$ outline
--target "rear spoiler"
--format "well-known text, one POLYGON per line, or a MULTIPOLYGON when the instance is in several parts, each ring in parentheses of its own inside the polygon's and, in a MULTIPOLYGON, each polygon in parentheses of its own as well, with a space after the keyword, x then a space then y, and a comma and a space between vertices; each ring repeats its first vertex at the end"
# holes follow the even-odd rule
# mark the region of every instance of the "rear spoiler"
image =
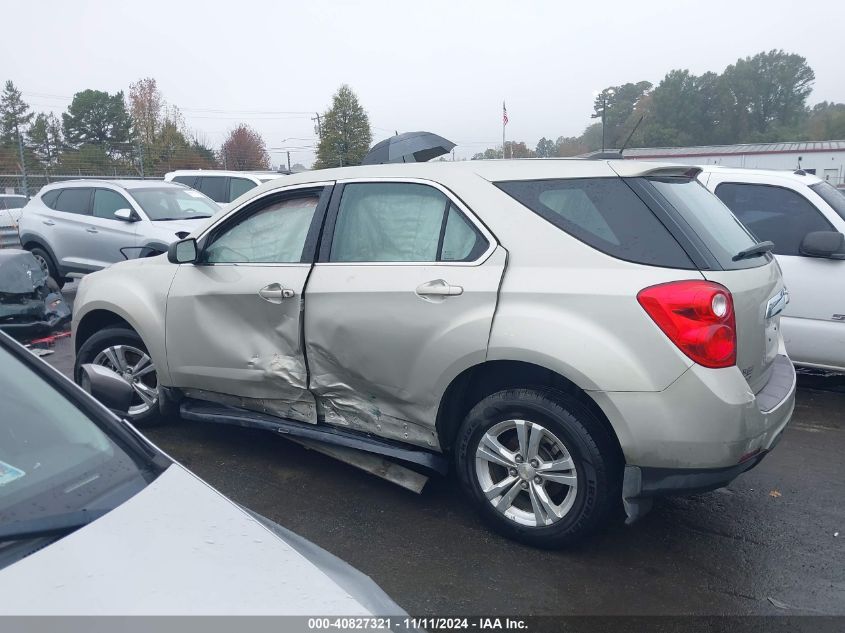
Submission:
POLYGON ((652 178, 669 178, 693 180, 703 171, 700 167, 680 166, 668 167, 665 166, 644 172, 641 176, 652 178))

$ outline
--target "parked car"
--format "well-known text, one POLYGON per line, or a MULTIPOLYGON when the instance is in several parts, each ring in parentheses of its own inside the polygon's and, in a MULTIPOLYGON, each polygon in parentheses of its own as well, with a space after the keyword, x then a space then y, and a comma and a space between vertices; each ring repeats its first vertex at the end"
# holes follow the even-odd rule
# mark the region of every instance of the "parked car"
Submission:
POLYGON ((760 461, 777 442, 794 409, 795 373, 783 347, 778 318, 786 299, 781 274, 767 246, 758 244, 720 201, 696 181, 697 169, 631 161, 550 160, 389 164, 309 172, 274 181, 252 190, 193 236, 172 244, 167 256, 123 262, 83 279, 77 292, 73 322, 77 376, 86 362, 118 370, 137 391, 127 414, 138 423, 151 423, 177 410, 192 420, 238 424, 350 445, 436 469, 452 460, 466 494, 494 529, 540 547, 568 544, 603 522, 621 495, 631 521, 647 510, 654 495, 719 488, 760 461))
POLYGON ((28 200, 25 196, 4 194, 0 194, 0 248, 20 248, 20 243, 18 229, 18 221, 22 211, 22 207, 26 204, 28 200))
POLYGON ((10 210, 19 209, 25 206, 29 199, 27 196, 16 194, 0 194, 0 210, 10 210))
POLYGON ((178 170, 165 174, 165 181, 180 183, 200 191, 213 200, 221 204, 229 203, 250 190, 266 182, 285 176, 288 172, 253 172, 210 170, 178 170))
POLYGON ((71 312, 58 287, 46 276, 38 262, 31 253, 18 249, 2 249, 0 253, 0 329, 17 336, 28 336, 51 332, 61 328, 70 322, 71 312))
MULTIPOLYGON (((157 449, 132 427, 32 354, 0 332, 0 391, 5 394, 3 422, 0 426, 0 596, 0 615, 294 615, 403 615, 402 611, 372 580, 334 556, 266 518, 238 506, 157 449)), ((97 366, 86 383, 97 394, 118 407, 132 391, 120 378, 97 366)))
POLYGON ((50 277, 61 283, 71 274, 83 274, 98 270, 127 257, 164 252, 170 243, 187 235, 219 210, 219 206, 203 194, 178 184, 144 180, 78 180, 46 185, 27 205, 19 221, 20 240, 24 248, 33 254, 50 277))
POLYGON ((803 171, 796 172, 707 166, 702 168, 699 179, 720 198, 758 239, 771 241, 789 291, 790 301, 782 316, 783 335, 789 355, 796 364, 816 368, 845 372, 845 239, 845 195, 828 182, 803 171))

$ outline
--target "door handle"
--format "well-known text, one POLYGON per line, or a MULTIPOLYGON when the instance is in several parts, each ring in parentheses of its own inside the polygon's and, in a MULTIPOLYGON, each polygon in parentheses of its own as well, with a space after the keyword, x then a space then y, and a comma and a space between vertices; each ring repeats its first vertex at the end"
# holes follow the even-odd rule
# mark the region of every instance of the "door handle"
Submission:
POLYGON ((463 287, 450 284, 442 279, 437 279, 419 285, 416 289, 416 294, 420 296, 457 296, 463 294, 463 287))
POLYGON ((99 232, 96 228, 92 227, 90 227, 86 229, 86 232, 90 233, 95 234, 99 232))
POLYGON ((48 225, 46 226, 51 226, 55 225, 55 222, 51 220, 42 220, 43 224, 48 225))
POLYGON ((288 299, 294 297, 296 293, 293 289, 284 288, 278 283, 272 283, 259 290, 258 295, 263 299, 271 303, 280 304, 284 299, 288 299))

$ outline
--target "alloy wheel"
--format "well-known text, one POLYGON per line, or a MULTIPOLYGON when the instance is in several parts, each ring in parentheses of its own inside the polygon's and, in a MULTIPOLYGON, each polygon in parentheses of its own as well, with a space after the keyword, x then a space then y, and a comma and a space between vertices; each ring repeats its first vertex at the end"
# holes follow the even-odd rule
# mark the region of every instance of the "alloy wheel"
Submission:
POLYGON ((50 278, 51 274, 49 264, 44 257, 38 254, 33 254, 40 267, 46 278, 50 278))
POLYGON ((131 418, 145 414, 158 405, 158 391, 157 374, 155 366, 148 354, 140 349, 130 345, 117 344, 106 348, 97 354, 93 360, 93 364, 104 366, 114 371, 134 389, 134 396, 127 413, 131 418))
POLYGON ((495 424, 482 435, 475 454, 475 470, 477 479, 483 493, 491 505, 508 519, 522 525, 537 527, 549 526, 563 519, 572 508, 577 494, 578 476, 572 456, 561 439, 548 429, 538 423, 520 419, 510 419, 495 424))

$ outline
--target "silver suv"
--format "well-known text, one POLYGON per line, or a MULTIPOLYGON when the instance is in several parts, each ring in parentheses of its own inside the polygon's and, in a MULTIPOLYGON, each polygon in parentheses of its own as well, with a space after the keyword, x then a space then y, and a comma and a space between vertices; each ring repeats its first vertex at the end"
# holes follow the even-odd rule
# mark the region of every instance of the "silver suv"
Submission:
POLYGON ((795 376, 777 325, 786 299, 781 274, 766 245, 757 243, 719 200, 696 181, 697 169, 627 161, 551 160, 382 165, 309 172, 262 185, 160 257, 122 262, 81 281, 73 321, 77 364, 98 363, 120 372, 138 394, 127 415, 142 424, 177 411, 194 420, 240 424, 362 448, 437 470, 452 461, 464 491, 492 526, 507 535, 542 547, 567 544, 600 524, 621 496, 631 521, 647 510, 654 495, 705 490, 722 486, 760 461, 779 439, 794 407, 795 376))
POLYGON ((155 181, 111 180, 82 180, 57 183, 45 186, 24 208, 18 222, 21 244, 34 255, 48 275, 60 283, 70 274, 92 272, 129 257, 164 252, 169 244, 187 235, 200 225, 200 221, 219 211, 219 206, 201 193, 178 184, 155 181))

